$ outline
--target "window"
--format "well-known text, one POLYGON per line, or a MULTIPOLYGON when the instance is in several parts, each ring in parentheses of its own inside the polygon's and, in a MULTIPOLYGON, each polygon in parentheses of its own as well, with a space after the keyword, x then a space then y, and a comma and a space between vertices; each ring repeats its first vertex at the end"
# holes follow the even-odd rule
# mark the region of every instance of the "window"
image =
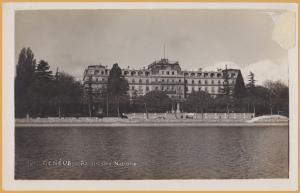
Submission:
POLYGON ((192 92, 196 91, 195 90, 193 86, 192 88, 192 92))
POLYGON ((201 84, 201 80, 199 80, 198 83, 201 84))
POLYGON ((199 78, 202 74, 201 73, 197 73, 197 75, 199 78))
POLYGON ((156 85, 155 90, 158 90, 158 87, 156 85))
POLYGON ((169 71, 167 71, 166 74, 169 75, 169 71))
POLYGON ((208 88, 206 86, 205 89, 206 93, 208 90, 208 88))
POLYGON ((222 81, 218 80, 218 84, 221 84, 221 82, 222 81))
POLYGON ((222 76, 219 72, 217 75, 218 79, 219 78, 222 76))
POLYGON ((184 73, 184 76, 188 76, 188 73, 184 73))
POLYGON ((132 83, 134 84, 135 83, 135 79, 132 79, 132 83))
POLYGON ((146 80, 146 84, 149 84, 149 80, 147 78, 146 80))
POLYGON ((161 90, 164 90, 164 86, 160 87, 163 89, 161 90))
POLYGON ((174 83, 174 80, 172 78, 172 83, 174 83))
POLYGON ((211 72, 210 77, 214 77, 214 73, 212 73, 211 72))
POLYGON ((149 87, 147 85, 146 87, 146 91, 149 91, 149 87))
POLYGON ((192 80, 192 84, 194 84, 194 80, 192 80))
POLYGON ((195 73, 191 73, 191 76, 195 76, 195 73))
POLYGON ((231 73, 231 77, 235 77, 235 73, 231 73))
POLYGON ((96 82, 98 82, 98 78, 96 78, 96 82))
POLYGON ((108 74, 108 70, 106 68, 105 72, 106 76, 108 74))
POLYGON ((105 74, 104 73, 104 71, 101 71, 101 75, 105 74))
POLYGON ((145 72, 145 74, 147 77, 150 73, 151 72, 145 72))
POLYGON ((207 80, 205 80, 205 84, 207 84, 207 80))
POLYGON ((136 74, 135 70, 134 72, 133 70, 131 73, 132 76, 136 74))
POLYGON ((214 80, 213 81, 212 79, 211 84, 214 84, 214 80))
POLYGON ((133 85, 132 88, 133 91, 135 89, 133 85))
POLYGON ((162 82, 164 82, 164 79, 162 79, 162 82))
POLYGON ((207 77, 208 75, 208 73, 204 73, 204 77, 207 77))
POLYGON ((95 70, 94 73, 95 75, 99 73, 99 70, 95 70))
POLYGON ((198 90, 201 91, 201 87, 199 85, 198 90))
POLYGON ((179 79, 179 82, 181 82, 181 79, 179 79))
POLYGON ((172 73, 173 76, 175 74, 173 70, 172 73))
POLYGON ((164 74, 164 71, 162 71, 162 74, 164 74))
POLYGON ((141 84, 142 83, 142 79, 139 79, 139 83, 141 84))

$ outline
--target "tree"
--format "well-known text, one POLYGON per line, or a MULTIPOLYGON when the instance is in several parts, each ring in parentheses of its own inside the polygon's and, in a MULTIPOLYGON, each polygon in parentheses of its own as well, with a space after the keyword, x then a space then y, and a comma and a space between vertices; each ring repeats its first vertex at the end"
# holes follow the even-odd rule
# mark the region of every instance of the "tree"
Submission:
POLYGON ((108 79, 108 85, 107 90, 108 88, 108 93, 110 96, 117 111, 117 114, 119 118, 120 116, 120 103, 122 103, 122 100, 119 100, 126 95, 127 95, 127 91, 129 90, 129 85, 126 79, 122 76, 122 72, 120 67, 119 67, 117 63, 115 63, 110 71, 108 79))
POLYGON ((238 99, 239 99, 243 98, 246 94, 246 90, 243 78, 240 70, 239 70, 235 83, 233 90, 233 96, 238 99))
POLYGON ((225 70, 223 70, 223 79, 224 77, 223 87, 221 87, 221 90, 220 90, 222 94, 226 95, 230 95, 231 93, 231 88, 229 82, 229 74, 227 69, 227 65, 225 70))
POLYGON ((36 73, 35 71, 36 80, 37 80, 41 82, 45 82, 53 80, 53 78, 52 71, 48 69, 50 69, 50 68, 49 64, 46 61, 42 60, 37 64, 36 73))
MULTIPOLYGON (((252 104, 253 112, 253 113, 257 113, 255 111, 255 103, 256 105, 255 101, 258 101, 255 98, 254 94, 255 84, 256 81, 254 77, 255 77, 253 72, 250 72, 248 75, 248 83, 246 87, 247 87, 247 102, 246 100, 248 112, 250 112, 250 103, 252 104)), ((245 102, 245 99, 244 100, 245 102)))
POLYGON ((18 62, 16 67, 15 88, 15 113, 16 117, 23 116, 30 113, 29 112, 33 101, 31 96, 31 87, 34 81, 35 75, 34 77, 36 62, 33 52, 30 48, 22 48, 22 49, 19 55, 18 62))
POLYGON ((288 116, 289 112, 289 87, 280 81, 274 81, 268 80, 264 82, 265 89, 266 87, 268 90, 269 103, 270 113, 273 114, 273 111, 276 110, 279 115, 280 113, 288 116))
POLYGON ((62 111, 65 114, 75 114, 75 112, 79 113, 78 111, 80 104, 80 99, 82 95, 82 90, 81 85, 79 82, 75 81, 74 77, 66 73, 62 72, 57 73, 57 71, 55 80, 53 82, 53 94, 50 100, 50 102, 56 106, 57 106, 58 110, 58 115, 60 119, 62 115, 62 111))
MULTIPOLYGON (((144 96, 141 97, 138 101, 140 106, 147 108, 148 113, 149 112, 160 113, 165 112, 170 110, 172 106, 172 101, 164 91, 161 91, 155 90, 149 92, 144 96)), ((146 110, 145 111, 146 113, 146 110)))
POLYGON ((229 113, 231 108, 231 104, 233 103, 233 98, 231 96, 227 95, 221 95, 217 96, 214 100, 214 107, 216 112, 224 112, 229 113))
POLYGON ((255 86, 255 82, 256 82, 254 73, 252 72, 250 72, 248 76, 249 79, 248 80, 247 88, 249 89, 253 89, 255 86))
POLYGON ((198 113, 199 111, 203 113, 203 112, 207 112, 211 106, 213 100, 210 95, 206 92, 202 91, 197 91, 199 92, 192 92, 187 98, 183 105, 183 107, 184 111, 189 112, 194 112, 198 113))

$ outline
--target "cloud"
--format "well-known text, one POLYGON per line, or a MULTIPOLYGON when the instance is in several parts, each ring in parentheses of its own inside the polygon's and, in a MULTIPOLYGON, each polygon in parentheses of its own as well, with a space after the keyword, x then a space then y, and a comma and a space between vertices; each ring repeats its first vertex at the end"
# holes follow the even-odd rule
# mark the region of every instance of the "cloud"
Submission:
POLYGON ((242 70, 244 78, 247 78, 244 76, 247 76, 251 70, 255 75, 255 79, 257 80, 257 84, 262 84, 267 80, 275 80, 273 81, 279 80, 287 84, 288 84, 288 67, 287 63, 283 63, 277 64, 270 60, 263 60, 249 65, 243 69, 242 70))
POLYGON ((272 80, 276 81, 279 80, 287 84, 288 84, 288 66, 286 62, 282 61, 278 64, 271 60, 263 60, 247 65, 246 67, 242 67, 242 65, 237 64, 233 62, 227 61, 222 62, 218 62, 212 65, 204 67, 203 70, 206 71, 214 71, 218 69, 218 68, 225 69, 225 68, 227 64, 227 68, 241 69, 241 70, 245 83, 247 83, 248 75, 250 71, 254 73, 255 74, 256 84, 261 85, 267 80, 272 80))

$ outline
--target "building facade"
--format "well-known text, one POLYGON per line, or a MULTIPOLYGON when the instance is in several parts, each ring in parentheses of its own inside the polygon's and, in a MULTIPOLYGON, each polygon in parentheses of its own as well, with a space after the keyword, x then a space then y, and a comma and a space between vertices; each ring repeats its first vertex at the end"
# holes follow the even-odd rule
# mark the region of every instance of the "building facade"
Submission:
MULTIPOLYGON (((125 69, 122 69, 122 74, 129 83, 129 89, 128 93, 131 98, 144 95, 151 91, 157 90, 166 92, 167 95, 172 99, 176 101, 182 101, 188 97, 193 91, 204 91, 208 93, 213 97, 223 94, 223 90, 224 84, 228 85, 232 90, 235 84, 237 76, 241 71, 238 69, 218 69, 215 71, 202 71, 201 68, 195 71, 182 70, 178 62, 173 62, 166 59, 161 59, 150 64, 147 68, 136 70, 129 67, 125 69)), ((99 65, 91 65, 86 68, 83 75, 83 83, 85 90, 89 89, 93 94, 106 95, 108 78, 110 70, 107 66, 99 65)))

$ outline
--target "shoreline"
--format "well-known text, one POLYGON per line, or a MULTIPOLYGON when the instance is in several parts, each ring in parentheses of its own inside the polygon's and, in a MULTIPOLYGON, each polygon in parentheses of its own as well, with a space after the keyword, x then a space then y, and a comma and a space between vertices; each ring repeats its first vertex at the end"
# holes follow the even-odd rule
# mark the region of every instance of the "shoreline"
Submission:
POLYGON ((258 123, 236 122, 126 122, 128 123, 122 122, 108 122, 104 123, 102 122, 80 123, 34 123, 30 122, 32 123, 15 123, 15 127, 180 127, 184 126, 195 127, 211 127, 215 126, 224 127, 236 127, 247 126, 251 127, 260 126, 289 126, 289 122, 262 122, 258 123))

